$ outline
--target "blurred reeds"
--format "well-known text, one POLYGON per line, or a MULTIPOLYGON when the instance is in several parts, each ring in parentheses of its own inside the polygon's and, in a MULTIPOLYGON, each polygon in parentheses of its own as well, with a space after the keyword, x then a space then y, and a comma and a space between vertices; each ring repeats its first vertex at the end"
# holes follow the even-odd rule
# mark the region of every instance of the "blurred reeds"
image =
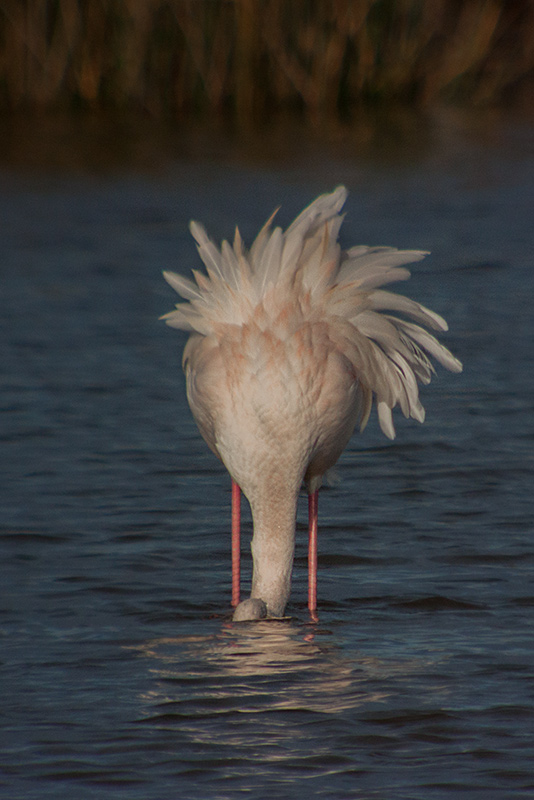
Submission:
POLYGON ((297 111, 313 123, 333 117, 347 118, 364 105, 396 103, 427 107, 442 102, 476 105, 497 105, 516 101, 528 104, 534 96, 534 0, 247 0, 0 0, 0 110, 36 112, 83 109, 139 111, 155 118, 182 118, 193 115, 228 115, 240 122, 263 120, 281 111, 297 111))

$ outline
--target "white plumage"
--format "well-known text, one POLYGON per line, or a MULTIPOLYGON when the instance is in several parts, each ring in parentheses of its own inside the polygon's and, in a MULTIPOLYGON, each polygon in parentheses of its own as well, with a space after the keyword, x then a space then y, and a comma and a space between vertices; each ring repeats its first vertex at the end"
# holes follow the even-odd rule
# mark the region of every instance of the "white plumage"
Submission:
POLYGON ((418 383, 429 384, 433 371, 430 355, 452 372, 461 372, 461 364, 423 325, 436 331, 448 330, 445 320, 419 303, 381 288, 389 283, 406 280, 411 275, 402 265, 423 259, 425 252, 360 246, 342 252, 337 240, 347 190, 340 186, 330 194, 321 195, 298 216, 285 232, 268 220, 247 252, 237 229, 232 247, 224 240, 219 251, 200 224, 193 221, 190 226, 208 275, 193 270, 195 282, 172 272, 164 272, 165 279, 186 300, 162 318, 171 326, 191 332, 183 357, 189 403, 203 437, 250 501, 254 521, 252 601, 246 601, 236 610, 235 619, 283 614, 289 593, 293 554, 297 495, 303 479, 311 496, 317 492, 324 472, 335 464, 357 424, 364 428, 375 396, 380 426, 388 438, 395 438, 391 410, 398 404, 405 416, 424 421, 424 411, 419 398, 418 383))

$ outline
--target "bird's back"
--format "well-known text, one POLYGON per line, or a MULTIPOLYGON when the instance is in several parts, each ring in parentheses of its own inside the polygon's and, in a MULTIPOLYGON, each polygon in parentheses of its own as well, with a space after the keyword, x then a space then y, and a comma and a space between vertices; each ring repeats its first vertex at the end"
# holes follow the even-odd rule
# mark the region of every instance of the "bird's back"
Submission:
POLYGON ((288 295, 271 306, 278 310, 272 316, 260 302, 250 320, 240 325, 222 324, 209 336, 194 338, 188 348, 185 363, 189 401, 204 438, 221 458, 234 478, 245 489, 254 475, 275 473, 286 482, 300 484, 304 478, 313 489, 318 487, 322 474, 335 463, 348 441, 357 422, 366 416, 371 399, 370 392, 360 383, 350 360, 344 356, 335 335, 335 322, 315 317, 301 308, 298 296, 288 295))
POLYGON ((187 301, 165 316, 168 325, 192 332, 184 353, 189 402, 204 437, 238 482, 258 459, 295 473, 295 481, 305 477, 313 490, 320 482, 320 475, 336 461, 357 423, 364 426, 375 396, 382 430, 393 439, 391 409, 398 404, 405 415, 423 421, 424 411, 419 400, 418 383, 429 383, 432 371, 429 354, 453 371, 461 371, 460 362, 418 323, 440 331, 448 329, 442 317, 403 296, 382 290, 382 285, 410 277, 403 264, 421 259, 426 253, 385 248, 355 247, 342 252, 337 240, 346 190, 341 186, 332 193, 321 196, 302 212, 285 232, 267 222, 248 252, 237 230, 233 246, 223 241, 220 251, 197 222, 190 225, 208 274, 194 272, 196 283, 174 273, 164 273, 167 280, 187 301), (403 319, 383 312, 401 312, 403 319))

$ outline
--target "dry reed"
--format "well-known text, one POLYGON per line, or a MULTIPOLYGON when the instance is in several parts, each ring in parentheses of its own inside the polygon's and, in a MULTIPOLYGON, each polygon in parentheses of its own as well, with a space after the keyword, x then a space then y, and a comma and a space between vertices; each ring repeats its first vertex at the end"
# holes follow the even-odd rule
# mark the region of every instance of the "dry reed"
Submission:
POLYGON ((426 106, 443 101, 473 104, 497 104, 531 96, 534 73, 534 2, 528 0, 307 0, 2 0, 0 4, 0 107, 4 110, 124 109, 141 111, 155 117, 183 118, 192 114, 232 115, 241 123, 264 119, 282 110, 298 110, 314 123, 332 117, 348 117, 364 104, 407 103, 426 106))

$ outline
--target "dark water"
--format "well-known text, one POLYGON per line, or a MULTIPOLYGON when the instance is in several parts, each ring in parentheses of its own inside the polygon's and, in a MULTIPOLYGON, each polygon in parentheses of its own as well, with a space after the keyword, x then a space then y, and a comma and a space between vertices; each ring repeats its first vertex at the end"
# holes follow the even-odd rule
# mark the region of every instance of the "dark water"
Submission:
POLYGON ((500 128, 483 140, 449 132, 427 149, 404 158, 368 161, 318 152, 295 163, 256 164, 228 158, 172 162, 154 175, 131 171, 90 173, 3 171, 0 177, 2 395, 1 399, 0 796, 4 798, 126 798, 133 800, 264 798, 530 798, 534 796, 534 319, 534 129, 518 124, 500 128), (441 372, 423 394, 428 420, 423 426, 396 418, 398 438, 391 444, 380 434, 375 417, 363 437, 355 437, 339 465, 340 482, 322 491, 319 568, 320 623, 309 625, 305 609, 305 500, 302 504, 290 621, 233 626, 229 619, 229 480, 199 438, 186 406, 179 364, 184 338, 156 320, 176 299, 159 274, 164 266, 185 271, 198 264, 186 221, 200 217, 216 237, 230 236, 237 220, 247 241, 277 204, 284 224, 315 195, 343 181, 351 189, 342 241, 430 249, 433 256, 415 266, 412 282, 401 288, 447 317, 451 330, 445 341, 466 364, 463 376, 441 372))

